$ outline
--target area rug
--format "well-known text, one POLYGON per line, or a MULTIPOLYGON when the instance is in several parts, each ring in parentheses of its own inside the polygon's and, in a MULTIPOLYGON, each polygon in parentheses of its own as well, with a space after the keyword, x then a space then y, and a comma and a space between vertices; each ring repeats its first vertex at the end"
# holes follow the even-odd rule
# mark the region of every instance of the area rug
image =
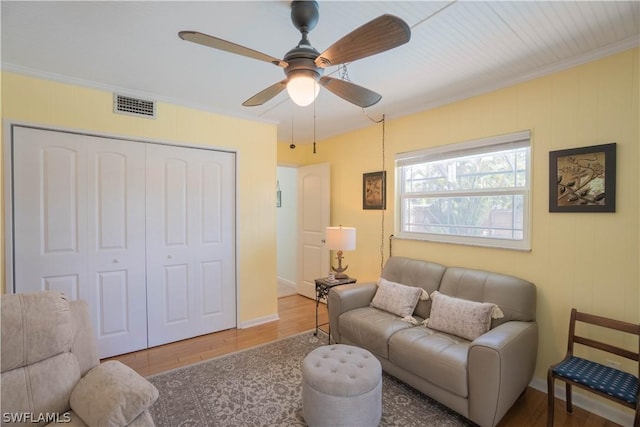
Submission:
MULTIPOLYGON (((301 363, 307 353, 320 346, 327 344, 327 336, 314 337, 312 331, 288 338, 150 377, 150 381, 159 389, 160 397, 150 410, 157 426, 175 427, 198 426, 306 426, 302 414, 302 383, 301 363)), ((466 419, 390 376, 383 374, 383 402, 381 426, 471 426, 466 419)))

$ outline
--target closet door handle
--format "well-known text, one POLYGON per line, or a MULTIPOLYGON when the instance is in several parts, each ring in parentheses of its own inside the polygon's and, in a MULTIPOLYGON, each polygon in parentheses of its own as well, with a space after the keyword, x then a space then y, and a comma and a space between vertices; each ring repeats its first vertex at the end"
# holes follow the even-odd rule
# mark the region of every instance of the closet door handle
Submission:
POLYGON ((119 260, 117 259, 113 259, 112 263, 113 262, 115 264, 119 263, 119 260))
POLYGON ((168 255, 167 258, 168 259, 172 259, 172 255, 168 255))

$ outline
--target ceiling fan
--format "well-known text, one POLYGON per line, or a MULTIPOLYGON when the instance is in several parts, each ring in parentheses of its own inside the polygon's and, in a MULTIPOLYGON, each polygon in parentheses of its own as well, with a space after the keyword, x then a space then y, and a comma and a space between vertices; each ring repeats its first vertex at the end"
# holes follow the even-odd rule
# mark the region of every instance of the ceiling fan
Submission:
POLYGON ((382 96, 375 92, 345 80, 323 76, 325 68, 350 62, 389 50, 410 41, 410 28, 403 20, 392 15, 385 14, 359 27, 336 42, 320 54, 309 42, 308 34, 317 24, 319 17, 319 7, 317 1, 296 0, 291 2, 291 18, 294 25, 301 33, 302 37, 297 46, 287 52, 282 60, 225 40, 195 31, 180 31, 178 34, 181 39, 228 52, 271 63, 284 69, 286 78, 268 87, 245 101, 242 106, 259 106, 270 100, 286 88, 292 100, 300 106, 310 105, 315 99, 319 91, 319 84, 345 100, 363 108, 369 107, 379 102, 382 96))

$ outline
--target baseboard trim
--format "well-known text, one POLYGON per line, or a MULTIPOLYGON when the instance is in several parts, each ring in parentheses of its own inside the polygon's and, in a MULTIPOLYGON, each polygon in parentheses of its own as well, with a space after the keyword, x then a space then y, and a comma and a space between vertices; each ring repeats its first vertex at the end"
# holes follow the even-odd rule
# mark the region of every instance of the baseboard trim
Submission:
MULTIPOLYGON (((633 424, 633 415, 622 411, 623 407, 618 408, 605 404, 602 402, 588 397, 581 393, 575 393, 576 387, 572 395, 573 405, 604 418, 615 423, 625 426, 629 426, 633 424)), ((530 382, 529 386, 546 394, 547 394, 547 384, 546 379, 535 378, 530 382)), ((554 392, 556 397, 564 402, 565 400, 565 391, 564 382, 556 382, 554 392)), ((555 411, 563 411, 566 409, 564 405, 560 406, 556 404, 555 411)))
POLYGON ((278 284, 281 284, 293 287, 294 288, 296 288, 296 282, 292 281, 282 277, 278 276, 277 279, 278 284))
POLYGON ((257 318, 242 322, 239 323, 238 328, 240 329, 244 329, 275 321, 279 320, 279 317, 277 313, 257 318))

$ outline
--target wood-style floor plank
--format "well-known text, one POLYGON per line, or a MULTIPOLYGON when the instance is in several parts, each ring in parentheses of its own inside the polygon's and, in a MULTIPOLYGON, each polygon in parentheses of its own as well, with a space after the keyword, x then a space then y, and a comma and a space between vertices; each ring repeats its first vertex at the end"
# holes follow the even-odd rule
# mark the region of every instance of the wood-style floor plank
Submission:
MULTIPOLYGON (((232 329, 164 345, 111 358, 122 362, 144 376, 148 376, 270 342, 311 330, 315 327, 315 301, 298 295, 278 299, 279 320, 245 329, 232 329)), ((541 427, 546 425, 547 409, 547 395, 529 387, 500 422, 499 427, 515 426, 520 427, 541 427)), ((563 401, 556 399, 554 427, 613 427, 618 425, 575 406, 573 414, 567 414, 563 401)), ((320 324, 328 321, 326 306, 320 305, 320 324)))

